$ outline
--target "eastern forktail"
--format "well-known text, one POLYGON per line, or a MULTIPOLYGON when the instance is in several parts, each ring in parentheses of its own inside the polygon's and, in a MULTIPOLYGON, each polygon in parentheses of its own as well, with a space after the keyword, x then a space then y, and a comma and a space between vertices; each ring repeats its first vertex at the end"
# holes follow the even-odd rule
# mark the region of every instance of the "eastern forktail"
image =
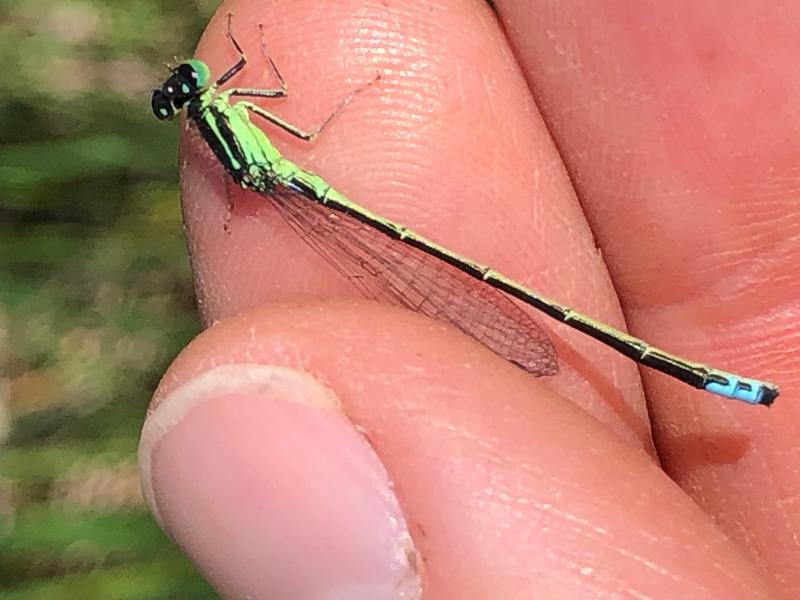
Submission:
POLYGON ((668 353, 540 295, 488 267, 458 255, 403 226, 382 217, 345 198, 321 178, 284 158, 262 131, 250 121, 251 113, 303 140, 312 141, 359 90, 352 93, 312 132, 304 131, 247 100, 232 102, 231 97, 278 98, 289 95, 286 83, 264 46, 262 27, 262 51, 281 87, 274 89, 229 88, 221 92, 219 88, 243 69, 248 60, 231 31, 230 14, 227 35, 239 55, 239 60, 214 82, 207 64, 192 58, 173 68, 164 85, 152 95, 152 112, 161 120, 170 120, 183 110, 232 179, 240 186, 268 197, 285 220, 310 245, 359 288, 366 297, 399 304, 456 326, 517 366, 537 376, 556 374, 558 370, 556 353, 546 334, 508 295, 593 338, 637 362, 698 388, 724 397, 769 406, 780 393, 775 385, 718 370, 668 353))

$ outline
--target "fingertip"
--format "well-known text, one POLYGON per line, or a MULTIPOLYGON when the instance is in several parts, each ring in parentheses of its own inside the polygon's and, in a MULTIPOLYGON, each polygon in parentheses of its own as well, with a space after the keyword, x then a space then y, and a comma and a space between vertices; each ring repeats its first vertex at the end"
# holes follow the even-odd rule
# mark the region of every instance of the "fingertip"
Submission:
POLYGON ((419 597, 420 584, 414 558, 416 552, 386 470, 357 427, 342 413, 338 397, 308 374, 285 367, 239 363, 209 368, 170 392, 149 415, 142 433, 140 460, 144 493, 159 522, 195 563, 212 585, 226 597, 260 597, 301 598, 336 597, 370 600, 419 597))

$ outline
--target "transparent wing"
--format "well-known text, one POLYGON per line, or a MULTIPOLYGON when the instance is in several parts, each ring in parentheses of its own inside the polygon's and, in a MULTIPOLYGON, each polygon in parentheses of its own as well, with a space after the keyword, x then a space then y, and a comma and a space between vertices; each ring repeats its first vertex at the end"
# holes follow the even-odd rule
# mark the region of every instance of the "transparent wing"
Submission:
POLYGON ((348 215, 332 210, 304 197, 300 192, 283 186, 277 186, 266 192, 281 215, 300 237, 352 283, 365 297, 409 308, 432 318, 449 323, 482 343, 496 353, 525 370, 537 376, 554 375, 559 371, 556 352, 547 336, 525 311, 503 293, 477 280, 439 259, 380 232, 348 215))

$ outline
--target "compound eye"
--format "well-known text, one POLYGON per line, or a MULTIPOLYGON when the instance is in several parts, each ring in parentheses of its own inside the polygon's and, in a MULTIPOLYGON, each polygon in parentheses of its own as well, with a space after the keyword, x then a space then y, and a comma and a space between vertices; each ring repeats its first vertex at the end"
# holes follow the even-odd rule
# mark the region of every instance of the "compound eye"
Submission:
POLYGON ((161 91, 164 95, 170 98, 173 98, 178 95, 181 95, 179 91, 180 85, 179 78, 174 74, 168 78, 162 86, 161 91))
POLYGON ((158 119, 163 121, 172 119, 175 115, 175 109, 167 96, 162 90, 154 90, 151 101, 151 106, 154 114, 158 119))
POLYGON ((196 69, 191 65, 187 63, 183 63, 176 68, 175 73, 174 81, 178 88, 174 92, 181 95, 194 95, 199 89, 199 75, 196 69))

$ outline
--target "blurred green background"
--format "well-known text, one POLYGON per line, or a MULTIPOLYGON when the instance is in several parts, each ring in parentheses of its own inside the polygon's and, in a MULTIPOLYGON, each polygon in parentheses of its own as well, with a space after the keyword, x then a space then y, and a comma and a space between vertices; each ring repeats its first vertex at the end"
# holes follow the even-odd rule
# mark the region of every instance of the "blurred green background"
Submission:
POLYGON ((4 61, 0 74, 0 408, 0 597, 20 599, 216 598, 151 519, 140 495, 136 464, 137 437, 151 392, 171 359, 199 330, 181 226, 177 185, 177 127, 157 122, 149 111, 150 90, 165 77, 164 61, 189 55, 217 2, 210 0, 80 0, 60 2, 41 0, 5 0, 0 7, 0 47, 4 61))

